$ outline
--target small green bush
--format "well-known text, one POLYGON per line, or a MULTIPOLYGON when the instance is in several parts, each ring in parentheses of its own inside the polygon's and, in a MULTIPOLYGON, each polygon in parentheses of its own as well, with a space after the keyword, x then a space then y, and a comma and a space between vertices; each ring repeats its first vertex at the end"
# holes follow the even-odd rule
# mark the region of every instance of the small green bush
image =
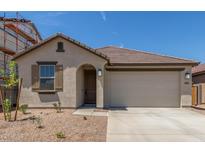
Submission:
POLYGON ((28 106, 28 104, 24 104, 20 106, 19 110, 24 114, 28 113, 27 112, 28 106))
POLYGON ((35 127, 40 128, 44 128, 43 123, 42 125, 43 120, 39 115, 38 117, 34 117, 36 118, 34 119, 36 123, 37 126, 35 127))
POLYGON ((62 111, 61 107, 61 103, 59 101, 58 103, 54 103, 53 105, 57 112, 57 113, 61 113, 62 111))
POLYGON ((64 138, 65 138, 65 134, 62 132, 57 132, 56 135, 56 137, 61 139, 64 138))
POLYGON ((11 119, 11 115, 12 105, 10 100, 9 99, 5 99, 3 102, 3 108, 5 116, 5 120, 8 121, 12 120, 11 119))

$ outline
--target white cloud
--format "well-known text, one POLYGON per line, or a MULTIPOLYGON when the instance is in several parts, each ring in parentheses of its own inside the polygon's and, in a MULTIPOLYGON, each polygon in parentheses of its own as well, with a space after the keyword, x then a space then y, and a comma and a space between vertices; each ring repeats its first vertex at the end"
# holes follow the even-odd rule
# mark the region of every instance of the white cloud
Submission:
POLYGON ((107 17, 106 19, 106 15, 105 12, 101 11, 100 14, 104 22, 105 20, 106 22, 107 17))

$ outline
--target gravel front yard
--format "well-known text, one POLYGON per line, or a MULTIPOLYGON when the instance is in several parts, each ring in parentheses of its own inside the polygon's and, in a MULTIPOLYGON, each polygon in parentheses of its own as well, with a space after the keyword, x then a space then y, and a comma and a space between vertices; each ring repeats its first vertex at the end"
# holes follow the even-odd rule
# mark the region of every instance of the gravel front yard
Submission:
POLYGON ((28 114, 23 115, 23 114, 19 112, 18 119, 16 122, 5 122, 3 119, 3 112, 0 113, 0 141, 106 141, 107 121, 107 117, 97 116, 85 116, 87 117, 76 115, 71 114, 76 110, 69 109, 65 109, 62 113, 58 113, 53 109, 30 109, 28 114), (38 126, 37 120, 33 120, 33 116, 37 117, 41 117, 42 123, 43 128, 37 128, 38 126), (56 133, 61 132, 65 135, 65 138, 57 138, 56 133))

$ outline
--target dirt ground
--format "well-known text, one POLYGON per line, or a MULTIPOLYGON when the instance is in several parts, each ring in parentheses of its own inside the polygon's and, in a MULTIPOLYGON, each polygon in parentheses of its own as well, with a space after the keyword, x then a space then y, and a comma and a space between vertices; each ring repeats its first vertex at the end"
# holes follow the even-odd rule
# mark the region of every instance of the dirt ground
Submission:
MULTIPOLYGON (((1 111, 0 116, 0 141, 55 141, 77 141, 81 142, 86 141, 97 141, 101 142, 106 141, 107 117, 97 116, 85 116, 87 117, 76 115, 71 114, 76 110, 70 109, 64 109, 62 113, 56 113, 56 110, 52 109, 30 109, 28 114, 22 114, 20 111, 18 115, 18 120, 14 122, 5 122, 1 111), (65 138, 57 138, 56 133, 60 132, 64 134, 65 138), (42 128, 38 128, 41 124, 42 128)), ((11 115, 14 116, 14 111, 11 115)))

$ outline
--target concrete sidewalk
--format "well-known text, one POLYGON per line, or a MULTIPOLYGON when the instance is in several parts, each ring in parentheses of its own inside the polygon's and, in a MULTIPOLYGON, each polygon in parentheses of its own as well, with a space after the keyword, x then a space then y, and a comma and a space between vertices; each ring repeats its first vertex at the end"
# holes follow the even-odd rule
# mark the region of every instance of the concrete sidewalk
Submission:
POLYGON ((95 108, 91 107, 81 107, 83 108, 75 109, 77 110, 73 112, 73 115, 77 115, 90 116, 108 116, 108 111, 104 110, 99 110, 95 108))
POLYGON ((113 110, 109 111, 108 116, 107 140, 108 141, 205 141, 205 112, 199 112, 195 109, 179 108, 129 108, 126 110, 113 110))

